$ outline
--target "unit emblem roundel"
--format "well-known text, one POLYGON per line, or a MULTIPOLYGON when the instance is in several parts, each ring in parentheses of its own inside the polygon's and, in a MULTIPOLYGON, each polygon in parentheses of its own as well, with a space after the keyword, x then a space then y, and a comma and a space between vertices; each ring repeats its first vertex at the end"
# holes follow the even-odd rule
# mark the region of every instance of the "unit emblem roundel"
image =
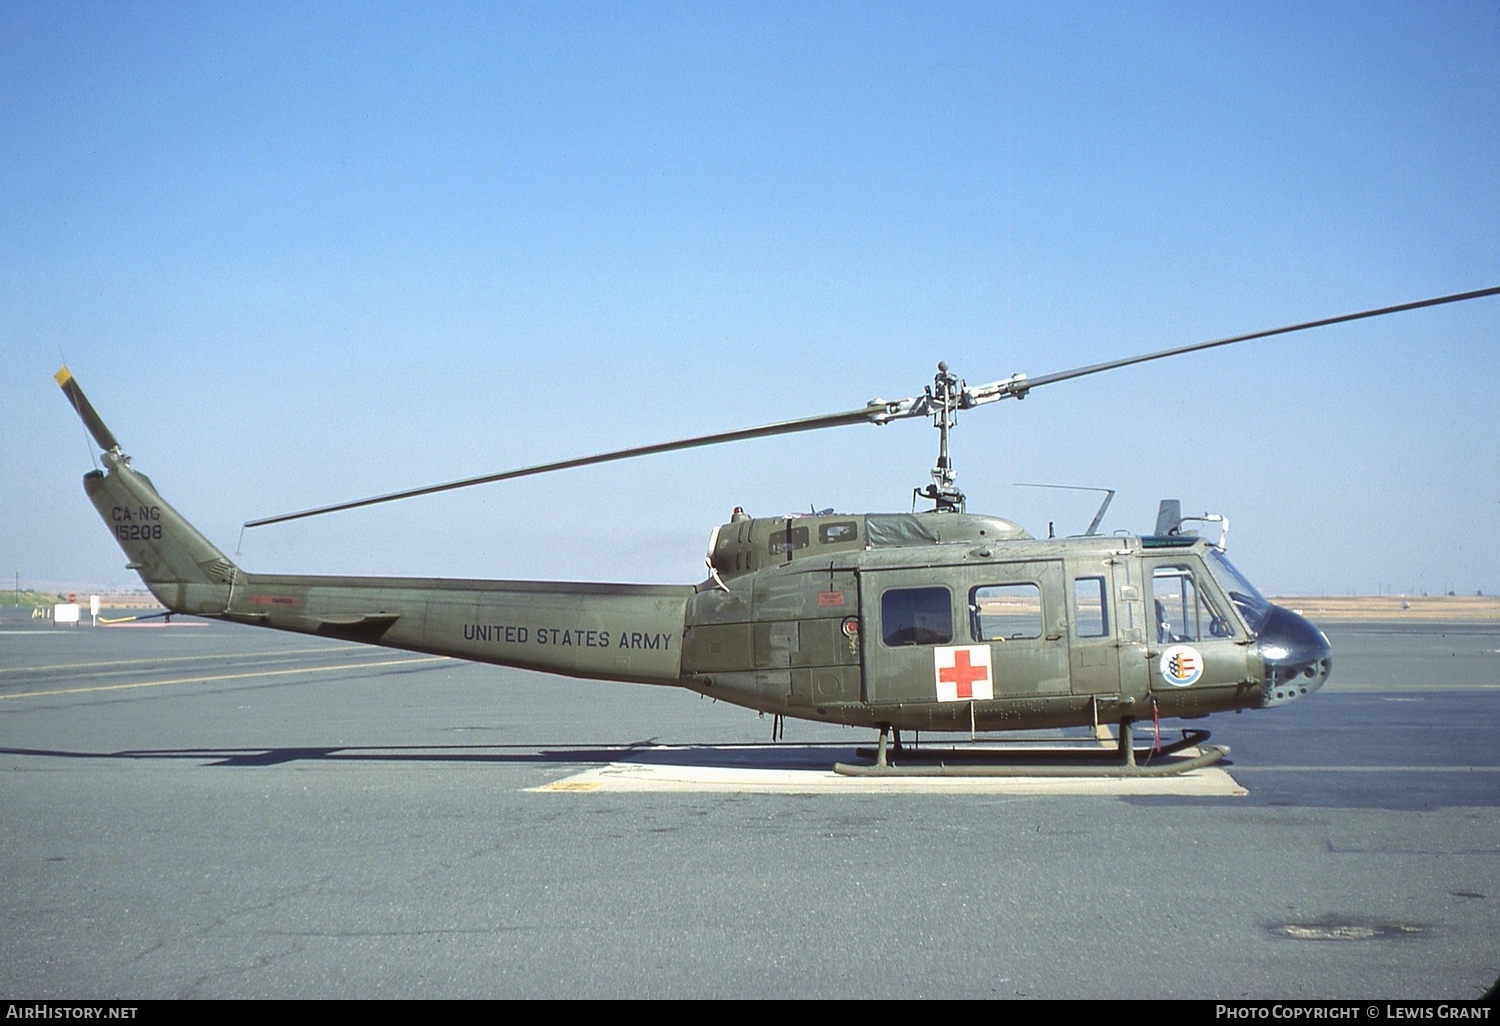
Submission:
POLYGON ((1204 663, 1201 655, 1195 648, 1185 645, 1174 645, 1162 652, 1159 665, 1161 675, 1166 682, 1175 687, 1187 687, 1197 682, 1202 676, 1204 663))

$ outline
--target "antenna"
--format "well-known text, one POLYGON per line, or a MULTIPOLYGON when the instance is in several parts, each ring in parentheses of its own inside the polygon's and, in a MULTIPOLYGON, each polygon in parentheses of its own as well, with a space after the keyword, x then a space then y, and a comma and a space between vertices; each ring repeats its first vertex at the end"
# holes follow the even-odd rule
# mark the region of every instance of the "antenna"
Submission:
POLYGON ((1050 484, 1016 483, 1012 482, 1013 487, 1026 487, 1099 492, 1105 493, 1105 497, 1084 535, 1089 536, 1095 535, 1110 504, 1116 493, 1114 489, 1097 487, 1050 484))

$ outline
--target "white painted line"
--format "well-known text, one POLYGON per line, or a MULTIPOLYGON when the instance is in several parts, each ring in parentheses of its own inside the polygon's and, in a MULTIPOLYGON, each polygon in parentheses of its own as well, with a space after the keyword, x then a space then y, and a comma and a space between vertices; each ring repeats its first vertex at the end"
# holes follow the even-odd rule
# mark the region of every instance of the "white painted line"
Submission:
POLYGON ((1319 689, 1324 692, 1338 694, 1394 692, 1411 692, 1415 693, 1438 692, 1458 692, 1478 690, 1493 690, 1500 689, 1500 683, 1482 682, 1447 682, 1438 684, 1423 682, 1344 682, 1332 681, 1319 689))
POLYGON ((1420 765, 1396 765, 1382 766, 1360 765, 1284 765, 1272 766, 1238 765, 1237 769, 1244 772, 1347 773, 1452 773, 1456 774, 1473 773, 1500 773, 1500 766, 1475 766, 1453 765, 1446 766, 1420 765))
MULTIPOLYGON (((58 663, 53 666, 18 666, 0 667, 0 673, 44 673, 62 669, 91 669, 96 666, 106 666, 116 669, 121 666, 156 665, 162 663, 221 663, 232 658, 244 658, 269 662, 290 655, 307 655, 311 652, 328 655, 338 652, 349 655, 385 655, 381 649, 347 649, 347 641, 310 648, 271 648, 261 652, 206 652, 200 655, 159 655, 153 658, 112 658, 91 663, 58 663)), ((52 631, 40 630, 36 634, 48 634, 52 631)))
POLYGON ((243 673, 223 674, 99 686, 51 689, 0 695, 0 700, 5 700, 128 690, 176 685, 319 673, 334 673, 372 668, 442 661, 449 657, 434 656, 392 660, 243 673))
POLYGON ((528 790, 533 792, 688 793, 833 794, 890 794, 1071 795, 1126 796, 1164 795, 1196 797, 1242 796, 1248 793, 1225 770, 1210 767, 1167 778, 917 777, 847 777, 828 771, 625 763, 616 762, 528 790))

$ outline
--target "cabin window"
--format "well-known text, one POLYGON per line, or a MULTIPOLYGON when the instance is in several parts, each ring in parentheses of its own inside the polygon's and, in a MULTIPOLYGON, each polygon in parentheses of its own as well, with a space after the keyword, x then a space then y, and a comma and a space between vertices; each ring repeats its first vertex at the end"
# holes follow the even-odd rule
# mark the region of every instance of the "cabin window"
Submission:
POLYGON ((1197 586, 1189 566, 1162 565, 1154 568, 1152 584, 1158 643, 1171 644, 1202 641, 1214 638, 1234 637, 1234 629, 1230 621, 1220 613, 1208 595, 1197 586))
POLYGON ((824 544, 830 544, 850 542, 857 540, 857 522, 841 522, 822 524, 819 529, 819 543, 824 544))
POLYGON ((953 638, 952 611, 952 598, 947 588, 898 589, 885 592, 882 596, 882 632, 884 643, 892 647, 920 645, 948 644, 953 638))
POLYGON ((776 532, 770 535, 769 550, 770 555, 787 555, 792 551, 808 547, 809 541, 809 533, 808 528, 804 526, 776 532))
POLYGON ((974 641, 989 641, 1039 638, 1042 632, 1042 617, 1040 587, 1034 582, 988 585, 975 588, 970 593, 971 626, 974 641))
POLYGON ((1074 618, 1076 637, 1081 638, 1108 637, 1109 629, 1105 578, 1101 576, 1091 577, 1079 577, 1074 579, 1074 618))

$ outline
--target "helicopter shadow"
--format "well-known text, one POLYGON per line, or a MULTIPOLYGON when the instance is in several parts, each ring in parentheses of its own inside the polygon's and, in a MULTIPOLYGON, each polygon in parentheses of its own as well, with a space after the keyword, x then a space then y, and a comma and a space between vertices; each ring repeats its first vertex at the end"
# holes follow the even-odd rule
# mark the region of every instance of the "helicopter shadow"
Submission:
POLYGON ((852 760, 856 751, 852 745, 770 743, 722 745, 658 745, 654 738, 631 744, 587 746, 512 745, 289 746, 140 749, 109 751, 0 747, 0 756, 127 762, 168 760, 198 763, 202 767, 267 767, 301 763, 365 763, 537 765, 599 766, 620 763, 685 767, 830 771, 835 762, 852 760))

